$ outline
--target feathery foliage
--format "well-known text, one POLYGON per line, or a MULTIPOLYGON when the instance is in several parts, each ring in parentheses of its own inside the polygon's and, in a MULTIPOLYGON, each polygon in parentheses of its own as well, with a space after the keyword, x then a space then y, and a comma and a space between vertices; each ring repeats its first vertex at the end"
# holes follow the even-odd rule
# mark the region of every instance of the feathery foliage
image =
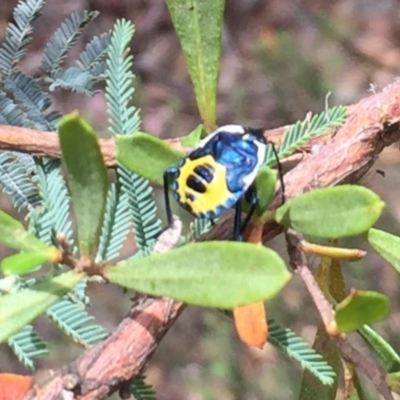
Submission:
POLYGON ((75 11, 63 22, 59 28, 53 35, 45 47, 43 53, 42 70, 51 74, 59 69, 59 68, 64 61, 68 52, 77 42, 82 31, 85 26, 98 16, 99 12, 97 11, 75 11))
POLYGON ((188 241, 192 241, 196 240, 211 229, 212 225, 211 221, 207 219, 202 219, 196 218, 190 225, 190 232, 188 237, 188 241))
POLYGON ((10 347, 16 355, 22 364, 27 368, 33 370, 34 366, 33 360, 37 358, 42 357, 48 353, 48 350, 46 344, 38 335, 33 329, 32 325, 27 325, 20 331, 16 334, 10 337, 7 342, 10 347))
MULTIPOLYGON (((15 126, 20 126, 48 131, 54 131, 61 114, 56 111, 48 112, 53 102, 47 91, 60 88, 92 95, 94 83, 104 78, 105 62, 109 41, 109 33, 91 39, 77 61, 77 67, 61 68, 68 52, 77 41, 84 27, 97 16, 99 12, 75 12, 63 22, 45 47, 42 67, 45 74, 39 78, 34 78, 18 70, 18 63, 27 53, 26 47, 33 38, 33 23, 40 15, 45 0, 20 1, 14 11, 14 22, 8 26, 5 38, 0 48, 0 123, 15 126), (49 88, 44 87, 43 82, 50 84, 49 88)), ((72 225, 70 218, 70 199, 65 182, 60 170, 60 161, 40 158, 14 152, 5 152, 0 155, 0 184, 3 191, 9 195, 18 211, 27 213, 28 229, 44 242, 50 244, 57 244, 57 234, 62 233, 75 253, 72 225)), ((72 339, 84 345, 92 344, 104 338, 106 334, 103 328, 92 323, 92 318, 84 309, 89 303, 85 290, 87 283, 83 281, 62 300, 49 309, 47 314, 72 339)), ((8 344, 26 367, 33 368, 35 358, 45 353, 46 346, 30 325, 9 339, 8 344)), ((110 226, 105 236, 111 238, 105 249, 105 255, 115 254, 119 231, 118 224, 110 226)), ((120 206, 114 204, 115 208, 109 211, 120 221, 120 206)), ((29 281, 20 278, 20 287, 29 286, 29 281)))
POLYGON ((95 36, 91 41, 89 41, 80 55, 77 64, 82 70, 91 71, 94 76, 100 76, 105 73, 105 66, 106 68, 105 59, 107 57, 110 41, 110 33, 104 33, 99 36, 95 36))
POLYGON ((42 199, 42 209, 37 222, 39 229, 39 235, 44 242, 50 244, 55 243, 55 235, 62 232, 72 249, 73 247, 73 234, 71 222, 69 218, 70 199, 66 185, 59 168, 59 161, 55 160, 45 160, 37 159, 37 169, 38 183, 42 199))
MULTIPOLYGON (((134 33, 134 27, 130 22, 123 20, 117 22, 111 38, 107 68, 107 80, 106 95, 109 117, 109 130, 115 134, 131 134, 139 130, 139 110, 131 104, 134 88, 134 76, 131 70, 132 66, 132 56, 127 54, 128 46, 134 33)), ((156 217, 156 207, 153 197, 153 191, 148 181, 142 177, 129 171, 120 165, 117 170, 118 179, 121 184, 121 191, 129 198, 129 209, 132 219, 138 248, 146 252, 151 248, 154 238, 161 228, 161 222, 156 217)))
POLYGON ((0 183, 4 192, 10 196, 13 202, 15 208, 19 211, 32 209, 39 205, 41 201, 34 173, 35 167, 30 156, 13 152, 5 152, 0 155, 0 183))
POLYGON ((53 91, 59 87, 70 91, 84 94, 89 96, 93 95, 93 86, 96 81, 93 76, 89 71, 83 70, 77 67, 71 67, 65 70, 60 68, 53 73, 49 89, 53 91))
POLYGON ((111 39, 107 63, 107 80, 106 95, 109 118, 109 130, 115 134, 123 134, 121 135, 131 134, 139 130, 140 123, 139 110, 135 107, 131 105, 132 98, 134 91, 134 75, 132 71, 132 64, 133 56, 128 53, 128 46, 134 34, 134 26, 126 20, 121 20, 116 22, 111 39))
POLYGON ((27 124, 27 122, 21 114, 20 114, 16 105, 10 98, 6 97, 6 93, 0 92, 0 124, 15 126, 23 126, 27 124))
MULTIPOLYGON (((153 190, 147 180, 140 176, 131 172, 122 166, 117 167, 117 178, 118 186, 114 185, 110 188, 108 198, 107 207, 97 258, 105 261, 117 257, 128 232, 129 225, 133 223, 138 252, 134 256, 140 256, 149 253, 155 237, 161 228, 161 223, 156 217, 156 205, 153 198, 153 190)), ((139 110, 131 104, 134 91, 134 76, 132 72, 132 56, 127 54, 128 46, 134 34, 134 26, 128 21, 122 20, 116 22, 110 43, 107 64, 106 96, 109 116, 109 130, 115 134, 130 134, 139 130, 140 122, 139 110)), ((132 380, 130 390, 136 400, 155 400, 155 390, 144 382, 145 376, 137 376, 132 380)))
POLYGON ((143 375, 137 375, 132 381, 130 387, 130 391, 135 400, 155 400, 156 398, 156 393, 153 387, 145 382, 146 377, 143 375))
POLYGON ((33 28, 32 23, 40 16, 40 12, 46 0, 30 0, 24 1, 20 0, 14 10, 13 17, 15 22, 8 25, 6 33, 5 39, 0 50, 0 70, 3 76, 3 79, 9 77, 14 71, 16 64, 27 54, 27 46, 32 39, 33 28))
POLYGON ((277 324, 274 320, 268 320, 269 332, 268 341, 273 345, 285 353, 291 358, 299 362, 302 367, 306 369, 320 380, 325 385, 329 385, 333 384, 335 377, 335 373, 330 365, 325 362, 321 355, 315 352, 301 337, 297 336, 294 332, 287 328, 283 328, 277 324))
POLYGON ((89 315, 83 307, 73 302, 66 298, 65 298, 60 301, 48 309, 46 313, 50 319, 54 321, 66 334, 76 342, 86 347, 87 347, 104 339, 108 335, 104 328, 98 325, 90 324, 94 319, 94 317, 89 315))
POLYGON ((40 130, 49 131, 53 130, 60 115, 56 112, 52 112, 46 115, 44 113, 51 105, 50 97, 42 90, 34 78, 17 71, 12 78, 5 78, 4 85, 6 91, 13 94, 15 100, 27 117, 26 119, 30 121, 30 127, 40 130))
POLYGON ((118 257, 122 246, 125 241, 128 234, 131 223, 128 210, 129 205, 128 203, 129 199, 126 193, 121 192, 121 188, 114 184, 112 184, 109 190, 105 215, 100 241, 96 258, 97 262, 105 262, 118 257))
MULTIPOLYGON (((332 128, 342 126, 345 120, 347 113, 346 107, 342 106, 336 106, 313 116, 310 120, 297 121, 294 125, 290 126, 285 133, 283 143, 277 150, 279 158, 284 158, 292 154, 297 149, 305 144, 312 139, 325 133, 332 128)), ((270 145, 267 151, 265 165, 271 166, 276 163, 275 157, 270 145)))

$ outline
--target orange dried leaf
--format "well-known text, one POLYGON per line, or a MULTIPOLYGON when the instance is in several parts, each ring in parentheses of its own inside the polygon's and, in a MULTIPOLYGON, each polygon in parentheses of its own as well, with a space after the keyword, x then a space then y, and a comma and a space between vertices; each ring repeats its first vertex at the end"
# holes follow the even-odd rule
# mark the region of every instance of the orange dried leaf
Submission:
POLYGON ((253 304, 237 307, 233 309, 234 321, 237 332, 241 340, 247 345, 262 348, 266 342, 268 337, 268 327, 265 307, 263 302, 258 302, 253 304))
POLYGON ((8 373, 0 373, 0 400, 24 400, 25 396, 30 389, 32 385, 33 380, 31 376, 26 376, 8 373))

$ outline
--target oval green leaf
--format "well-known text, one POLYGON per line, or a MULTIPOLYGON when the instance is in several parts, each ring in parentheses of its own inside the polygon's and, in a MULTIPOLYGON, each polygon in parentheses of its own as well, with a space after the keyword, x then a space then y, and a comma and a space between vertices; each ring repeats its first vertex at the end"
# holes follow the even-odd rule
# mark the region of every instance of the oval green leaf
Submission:
POLYGON ((197 103, 201 117, 208 131, 213 130, 215 125, 216 111, 216 98, 219 70, 219 64, 221 49, 221 38, 223 23, 224 0, 167 0, 167 4, 175 30, 179 38, 186 61, 191 79, 193 83, 197 103))
POLYGON ((154 183, 161 185, 163 184, 163 175, 165 170, 169 167, 178 164, 181 159, 185 154, 178 151, 169 146, 161 140, 149 134, 138 132, 133 135, 117 137, 117 159, 123 166, 154 183))
POLYGON ((400 237, 396 236, 380 230, 372 228, 368 231, 367 236, 368 243, 372 246, 377 253, 386 260, 400 273, 400 237))
POLYGON ((346 332, 358 329, 364 325, 374 323, 384 319, 390 314, 390 306, 389 299, 384 295, 380 293, 372 291, 364 291, 352 290, 352 292, 341 302, 336 306, 335 318, 339 332, 346 332))
POLYGON ((293 228, 301 233, 316 237, 327 238, 337 238, 358 235, 368 230, 378 219, 384 206, 384 202, 372 191, 363 187, 354 185, 341 185, 341 186, 319 189, 301 195, 288 201, 276 211, 276 218, 277 222, 285 226, 293 228))
POLYGON ((85 277, 84 274, 73 271, 69 271, 56 277, 45 280, 27 289, 0 296, 0 343, 4 342, 11 336, 44 312, 53 304, 70 291, 79 281, 85 277))
POLYGON ((172 250, 166 253, 124 262, 116 266, 106 268, 104 276, 112 282, 142 292, 154 295, 171 297, 195 305, 222 308, 231 308, 271 298, 280 291, 291 277, 283 261, 277 253, 268 248, 245 243, 219 241, 215 242, 194 243, 172 250))
POLYGON ((24 226, 18 221, 6 213, 0 209, 0 242, 9 247, 17 250, 31 252, 45 252, 50 251, 51 247, 43 243, 37 238, 33 235, 25 230, 24 226))
POLYGON ((16 274, 20 275, 25 274, 31 272, 46 262, 50 260, 48 254, 41 252, 34 253, 30 252, 31 253, 20 253, 12 255, 3 259, 1 263, 1 269, 5 275, 16 274))
POLYGON ((92 127, 79 116, 78 112, 74 112, 62 118, 58 126, 60 144, 63 162, 66 168, 69 189, 70 189, 77 222, 79 245, 81 254, 91 256, 95 251, 99 234, 102 224, 106 202, 109 183, 107 169, 101 153, 96 134, 92 127))

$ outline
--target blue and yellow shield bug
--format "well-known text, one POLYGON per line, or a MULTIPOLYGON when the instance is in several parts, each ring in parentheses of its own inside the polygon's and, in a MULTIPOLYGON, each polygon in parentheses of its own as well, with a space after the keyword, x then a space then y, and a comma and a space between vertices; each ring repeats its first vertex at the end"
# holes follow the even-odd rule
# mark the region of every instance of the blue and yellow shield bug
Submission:
MULTIPOLYGON (((169 186, 170 184, 174 197, 179 204, 197 218, 206 218, 212 221, 223 213, 228 208, 235 207, 235 215, 233 235, 235 240, 241 240, 241 235, 255 210, 257 200, 254 182, 258 171, 264 162, 267 145, 262 129, 247 128, 240 125, 226 125, 220 127, 201 141, 195 149, 180 161, 178 165, 170 167, 164 172, 164 188, 165 202, 168 225, 172 225, 172 213, 169 198, 169 186), (240 200, 243 196, 251 205, 251 209, 242 225, 241 221, 241 204, 240 200)), ((276 158, 277 156, 274 146, 274 151, 276 158)))

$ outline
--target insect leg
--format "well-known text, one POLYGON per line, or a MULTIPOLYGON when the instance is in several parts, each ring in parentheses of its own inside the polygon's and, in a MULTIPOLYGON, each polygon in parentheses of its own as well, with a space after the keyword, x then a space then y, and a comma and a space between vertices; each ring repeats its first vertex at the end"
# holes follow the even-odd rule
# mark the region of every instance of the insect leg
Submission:
POLYGON ((166 213, 168 226, 170 227, 171 226, 173 221, 173 217, 170 203, 169 192, 169 187, 168 178, 175 173, 175 168, 169 168, 164 172, 163 176, 163 180, 164 196, 166 213))
POLYGON ((249 188, 245 194, 245 198, 247 202, 249 202, 251 207, 242 225, 241 224, 241 228, 240 232, 243 233, 252 217, 255 211, 257 204, 257 197, 256 188, 254 184, 249 187, 249 188))
POLYGON ((279 178, 281 186, 282 196, 282 204, 285 203, 286 199, 285 192, 285 186, 283 178, 283 170, 282 165, 280 162, 276 148, 274 144, 275 143, 269 142, 267 143, 272 146, 272 150, 276 159, 279 178))
POLYGON ((233 229, 233 239, 237 241, 242 241, 241 230, 241 203, 240 199, 238 200, 235 206, 234 226, 233 229))

